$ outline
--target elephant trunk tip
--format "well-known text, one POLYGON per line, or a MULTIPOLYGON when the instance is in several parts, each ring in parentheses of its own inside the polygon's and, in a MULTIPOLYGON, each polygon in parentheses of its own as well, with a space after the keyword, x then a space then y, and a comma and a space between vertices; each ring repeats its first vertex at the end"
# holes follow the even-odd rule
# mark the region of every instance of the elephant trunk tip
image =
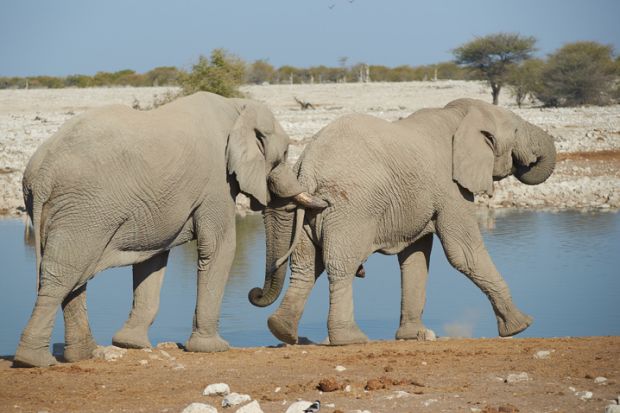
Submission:
POLYGON ((257 287, 250 289, 248 294, 248 298, 251 304, 257 307, 266 307, 272 304, 276 299, 271 299, 264 294, 264 289, 257 287))

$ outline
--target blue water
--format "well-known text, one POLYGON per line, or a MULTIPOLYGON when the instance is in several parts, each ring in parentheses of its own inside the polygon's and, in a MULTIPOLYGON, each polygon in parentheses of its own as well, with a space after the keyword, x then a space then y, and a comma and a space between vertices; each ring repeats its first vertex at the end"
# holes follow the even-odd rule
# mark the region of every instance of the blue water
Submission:
MULTIPOLYGON (((534 324, 519 336, 533 337, 620 335, 620 213, 604 213, 503 211, 480 219, 487 248, 496 265, 510 286, 514 300, 521 309, 534 317, 534 324)), ((266 320, 279 302, 268 308, 254 308, 247 300, 248 290, 263 283, 264 259, 264 236, 261 216, 251 216, 237 219, 238 240, 237 253, 224 298, 220 326, 220 334, 235 347, 274 345, 278 343, 266 328, 266 320)), ((452 335, 494 338, 497 334, 495 318, 488 300, 467 278, 450 267, 436 239, 431 260, 424 322, 440 336, 452 335)), ((0 355, 14 354, 21 332, 29 317, 35 300, 35 276, 34 249, 26 242, 22 220, 0 220, 0 355)), ((400 278, 396 257, 374 254, 366 264, 366 279, 355 279, 355 312, 358 323, 371 339, 392 339, 398 326, 400 306, 400 278)), ((184 342, 190 334, 195 301, 196 282, 195 271, 196 256, 194 244, 187 244, 172 250, 162 292, 160 312, 150 331, 151 342, 169 341, 184 342)), ((98 344, 109 344, 114 333, 125 321, 131 305, 131 268, 125 267, 107 270, 97 276, 88 284, 88 303, 91 326, 98 344)), ((323 275, 311 293, 298 333, 314 341, 322 341, 326 335, 328 292, 327 277, 323 275)), ((62 316, 59 311, 51 343, 63 342, 62 316)))

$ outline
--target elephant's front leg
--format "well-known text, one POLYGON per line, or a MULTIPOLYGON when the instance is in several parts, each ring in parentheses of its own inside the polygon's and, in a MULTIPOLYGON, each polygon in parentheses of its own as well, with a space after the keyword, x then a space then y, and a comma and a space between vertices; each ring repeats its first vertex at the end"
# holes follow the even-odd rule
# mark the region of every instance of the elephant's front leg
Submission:
POLYGON ((229 350, 229 344, 218 335, 218 328, 221 303, 235 253, 235 232, 234 227, 223 235, 223 239, 215 246, 213 240, 202 239, 202 235, 198 234, 198 263, 197 300, 192 333, 185 345, 186 351, 199 352, 217 352, 229 350))
POLYGON ((408 339, 425 340, 432 339, 435 335, 433 331, 426 328, 422 321, 422 314, 424 309, 426 298, 426 286, 433 238, 433 234, 428 234, 409 246, 397 255, 400 264, 402 288, 401 293, 401 309, 400 326, 396 333, 396 339, 408 339))
POLYGON ((329 341, 331 345, 344 345, 368 342, 368 337, 361 330, 354 319, 353 290, 353 281, 355 272, 358 267, 357 264, 352 270, 349 276, 335 276, 328 273, 329 279, 330 303, 328 319, 328 329, 329 341))
POLYGON ((151 344, 148 335, 148 330, 155 318, 159 308, 160 298, 160 293, 168 258, 170 251, 165 251, 141 263, 133 264, 133 302, 131 311, 128 319, 123 326, 114 336, 112 340, 113 344, 121 347, 132 348, 150 348, 151 344))
POLYGON ((302 232, 300 239, 291 257, 291 274, 289 286, 279 307, 268 319, 268 326, 273 335, 285 343, 294 344, 298 342, 298 324, 303 312, 308 297, 317 279, 323 271, 324 267, 321 254, 317 253, 317 249, 305 232, 302 232))
POLYGON ((492 305, 497 320, 499 335, 503 337, 514 335, 526 329, 532 322, 532 318, 519 310, 513 302, 508 286, 495 267, 484 245, 477 223, 472 214, 465 215, 457 211, 453 215, 439 214, 437 221, 437 232, 447 257, 452 266, 463 273, 477 285, 488 297, 492 305))
POLYGON ((64 359, 69 362, 73 362, 90 358, 97 345, 93 338, 88 318, 86 303, 86 283, 70 293, 63 301, 62 306, 64 318, 65 330, 65 338, 64 359))

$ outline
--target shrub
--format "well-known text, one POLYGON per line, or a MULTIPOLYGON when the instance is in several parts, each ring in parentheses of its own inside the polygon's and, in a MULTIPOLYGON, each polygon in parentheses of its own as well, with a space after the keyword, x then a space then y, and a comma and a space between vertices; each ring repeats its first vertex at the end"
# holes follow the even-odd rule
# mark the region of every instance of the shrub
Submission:
POLYGON ((516 102, 519 108, 528 95, 533 96, 537 91, 541 89, 541 74, 545 64, 543 60, 537 59, 523 61, 520 65, 513 67, 507 76, 506 83, 508 84, 512 94, 515 98, 516 102))
POLYGON ((245 63, 238 57, 229 53, 223 49, 214 49, 209 58, 200 55, 198 62, 194 64, 190 73, 183 77, 181 84, 184 94, 190 94, 200 91, 206 91, 218 94, 227 97, 233 97, 242 96, 239 87, 243 82, 245 77, 245 63))
POLYGON ((571 106, 589 104, 597 105, 610 103, 613 95, 614 82, 617 77, 615 64, 612 58, 612 47, 594 42, 575 42, 564 46, 549 56, 548 61, 541 74, 541 87, 535 95, 547 106, 571 106))

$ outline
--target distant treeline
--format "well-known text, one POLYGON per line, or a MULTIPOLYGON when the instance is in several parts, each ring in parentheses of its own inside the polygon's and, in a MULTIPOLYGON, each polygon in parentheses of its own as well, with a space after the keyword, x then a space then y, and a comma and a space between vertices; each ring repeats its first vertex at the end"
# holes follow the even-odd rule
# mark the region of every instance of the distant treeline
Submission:
MULTIPOLYGON (((275 68, 265 60, 258 60, 249 64, 243 63, 245 83, 255 84, 270 83, 276 84, 285 83, 325 83, 371 81, 382 81, 391 82, 440 79, 469 80, 476 78, 470 71, 451 62, 446 62, 432 65, 416 66, 405 65, 393 67, 359 64, 349 67, 340 67, 316 66, 308 68, 299 68, 288 65, 275 68)), ((190 73, 172 66, 155 68, 143 74, 128 69, 115 72, 99 72, 92 76, 77 74, 64 77, 44 76, 14 77, 0 77, 0 89, 50 88, 49 89, 73 87, 77 88, 127 86, 141 87, 150 86, 181 86, 190 73)))

